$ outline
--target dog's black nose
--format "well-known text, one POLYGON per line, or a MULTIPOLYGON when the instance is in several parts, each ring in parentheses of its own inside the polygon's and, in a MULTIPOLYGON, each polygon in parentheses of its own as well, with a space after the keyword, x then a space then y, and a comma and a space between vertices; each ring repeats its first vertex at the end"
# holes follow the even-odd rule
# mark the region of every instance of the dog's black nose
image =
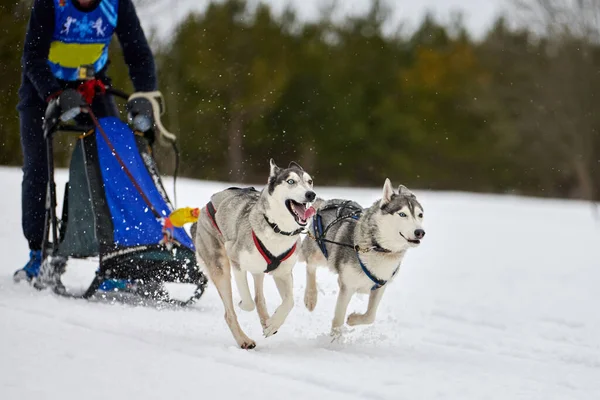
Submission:
POLYGON ((425 231, 422 229, 416 229, 414 233, 415 237, 418 239, 422 239, 425 235, 425 231))
POLYGON ((316 196, 315 192, 311 191, 307 191, 305 195, 306 199, 310 202, 312 202, 316 197, 316 196))

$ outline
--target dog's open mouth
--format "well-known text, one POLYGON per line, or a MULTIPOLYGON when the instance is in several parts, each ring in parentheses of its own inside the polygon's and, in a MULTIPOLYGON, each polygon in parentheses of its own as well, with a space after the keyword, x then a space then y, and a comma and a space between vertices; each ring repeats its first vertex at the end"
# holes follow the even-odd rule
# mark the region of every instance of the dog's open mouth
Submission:
POLYGON ((293 200, 289 199, 285 203, 288 209, 294 218, 297 223, 302 226, 306 225, 309 218, 311 218, 315 213, 314 208, 307 203, 299 203, 293 200))
POLYGON ((400 232, 398 233, 408 242, 412 244, 413 244, 417 245, 421 243, 421 241, 417 239, 409 239, 400 232))

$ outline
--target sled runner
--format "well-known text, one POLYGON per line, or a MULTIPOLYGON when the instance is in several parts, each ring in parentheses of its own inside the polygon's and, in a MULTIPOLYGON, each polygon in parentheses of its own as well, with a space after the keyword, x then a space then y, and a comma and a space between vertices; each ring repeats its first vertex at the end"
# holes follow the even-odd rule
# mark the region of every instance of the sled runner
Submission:
POLYGON ((71 110, 61 110, 61 114, 46 119, 44 127, 48 161, 49 181, 47 195, 42 267, 34 285, 39 289, 49 287, 57 294, 73 297, 91 298, 107 279, 127 280, 128 284, 126 291, 172 302, 162 287, 167 282, 193 284, 196 289, 189 300, 176 302, 185 305, 201 297, 208 282, 196 261, 193 241, 183 228, 170 225, 167 236, 163 225, 173 210, 173 206, 162 183, 157 166, 151 152, 151 144, 155 138, 143 135, 136 125, 156 126, 156 140, 163 144, 171 143, 175 148, 175 136, 166 131, 160 122, 160 116, 164 111, 160 102, 162 98, 159 92, 129 95, 105 86, 99 81, 92 79, 83 83, 78 90, 88 104, 71 110), (60 221, 57 215, 56 186, 54 180, 53 139, 60 131, 80 134, 72 152, 60 221), (91 284, 83 294, 69 293, 61 280, 70 259, 83 259, 94 258, 99 259, 99 267, 91 284), (118 111, 107 95, 112 95, 129 100, 142 97, 153 107, 148 114, 153 121, 134 120, 135 130, 119 118, 118 111))

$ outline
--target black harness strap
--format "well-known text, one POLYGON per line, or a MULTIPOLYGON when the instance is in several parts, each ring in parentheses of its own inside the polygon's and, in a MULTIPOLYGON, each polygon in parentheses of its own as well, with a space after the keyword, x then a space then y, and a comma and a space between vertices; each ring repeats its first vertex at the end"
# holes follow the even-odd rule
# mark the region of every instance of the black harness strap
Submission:
POLYGON ((222 233, 216 222, 215 216, 216 214, 216 210, 212 202, 210 201, 209 201, 206 206, 209 217, 213 226, 217 229, 220 234, 222 234, 222 233))
POLYGON ((262 256, 265 260, 267 264, 267 269, 263 272, 267 273, 271 272, 278 268, 280 264, 291 256, 294 252, 296 248, 296 243, 288 250, 279 256, 275 256, 269 251, 255 234, 253 230, 252 232, 253 240, 257 249, 262 256))
POLYGON ((328 252, 324 243, 329 243, 345 247, 351 248, 357 252, 378 251, 376 252, 390 253, 391 251, 382 247, 375 242, 371 247, 365 249, 361 249, 360 246, 333 241, 325 238, 328 230, 337 223, 349 218, 358 222, 363 210, 347 204, 352 201, 348 200, 340 204, 331 204, 317 211, 313 218, 313 224, 314 238, 326 258, 328 257, 328 252), (330 210, 335 208, 336 212, 336 218, 323 229, 322 218, 320 214, 323 211, 330 210), (341 212, 345 209, 353 209, 351 213, 345 215, 341 215, 341 212))
POLYGON ((345 247, 356 249, 354 245, 337 242, 325 239, 328 230, 334 225, 345 219, 351 218, 357 221, 363 210, 347 204, 351 201, 346 201, 338 205, 339 204, 331 204, 317 211, 313 219, 313 228, 316 242, 327 259, 328 253, 325 244, 325 242, 334 244, 345 247), (336 218, 323 229, 321 211, 336 209, 336 218), (353 209, 351 213, 344 215, 340 215, 343 209, 353 209))

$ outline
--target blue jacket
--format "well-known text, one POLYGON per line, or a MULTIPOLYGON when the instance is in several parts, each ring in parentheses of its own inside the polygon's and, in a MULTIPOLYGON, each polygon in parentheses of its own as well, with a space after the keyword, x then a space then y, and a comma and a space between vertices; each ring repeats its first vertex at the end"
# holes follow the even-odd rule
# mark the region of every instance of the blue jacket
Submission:
MULTIPOLYGON (((46 100, 50 96, 65 87, 65 82, 72 80, 72 76, 63 76, 68 69, 57 70, 56 64, 49 60, 52 46, 52 57, 56 57, 56 45, 59 40, 64 41, 65 37, 57 34, 63 29, 58 30, 56 22, 61 20, 60 10, 55 10, 55 0, 35 0, 32 9, 28 27, 26 34, 22 60, 24 86, 31 83, 42 100, 46 100)), ((154 59, 135 10, 132 0, 118 0, 118 5, 116 26, 102 26, 104 30, 114 31, 121 45, 125 61, 129 68, 129 74, 136 91, 152 91, 157 89, 156 69, 154 59)), ((96 30, 91 29, 79 34, 76 38, 72 37, 65 39, 72 42, 81 38, 80 42, 85 44, 91 42, 96 30)), ((95 74, 101 79, 105 77, 107 65, 106 55, 103 53, 102 60, 97 60, 96 65, 102 68, 95 74)), ((91 13, 94 8, 100 8, 100 3, 107 2, 104 6, 115 4, 116 0, 100 0, 90 10, 82 9, 91 13)), ((79 8, 77 4, 71 0, 61 0, 58 4, 72 3, 67 6, 79 8)))

